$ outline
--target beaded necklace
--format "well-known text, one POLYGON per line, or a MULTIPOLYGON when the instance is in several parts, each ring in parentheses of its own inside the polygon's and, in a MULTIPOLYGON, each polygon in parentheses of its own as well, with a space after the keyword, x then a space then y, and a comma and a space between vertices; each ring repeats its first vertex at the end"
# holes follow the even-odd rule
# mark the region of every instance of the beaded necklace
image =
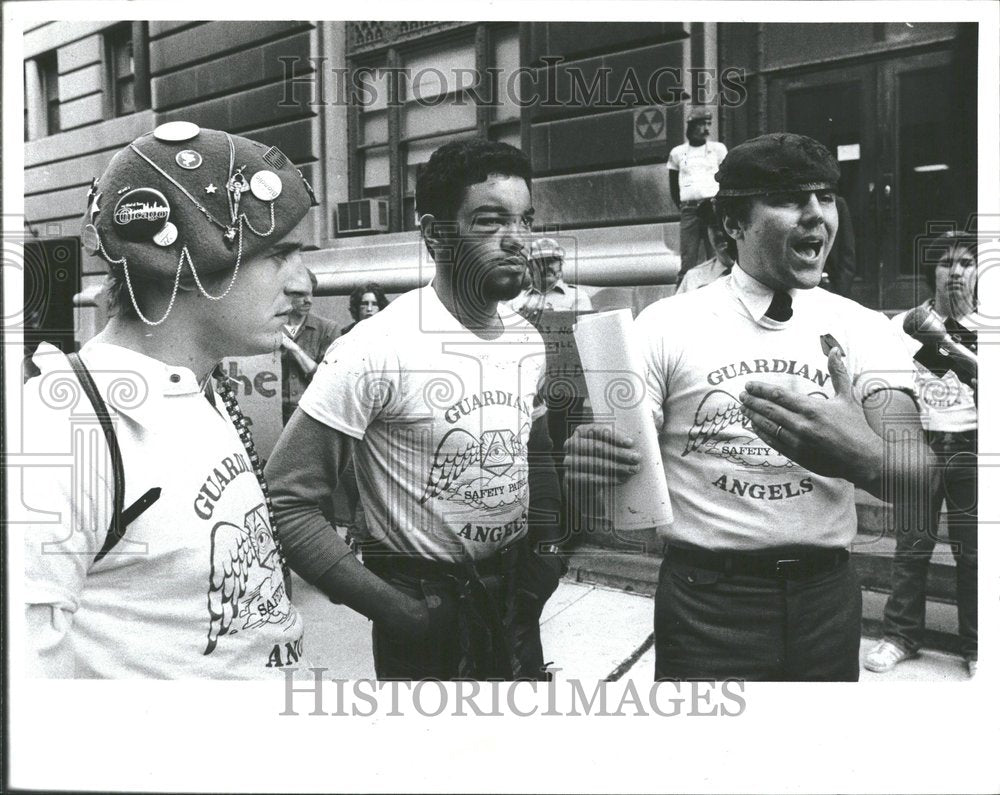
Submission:
POLYGON ((273 504, 264 475, 260 459, 256 451, 248 421, 241 409, 229 379, 224 373, 220 365, 216 367, 213 373, 218 393, 247 453, 263 494, 274 541, 289 598, 291 597, 290 571, 283 550, 274 516, 273 504))

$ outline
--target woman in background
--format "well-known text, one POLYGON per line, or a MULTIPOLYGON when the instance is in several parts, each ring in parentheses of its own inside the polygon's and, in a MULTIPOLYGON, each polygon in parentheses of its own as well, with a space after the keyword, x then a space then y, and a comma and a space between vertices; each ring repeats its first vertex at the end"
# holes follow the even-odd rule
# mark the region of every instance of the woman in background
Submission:
POLYGON ((357 287, 351 294, 349 298, 349 309, 353 322, 344 328, 340 335, 346 334, 360 322, 373 316, 386 307, 389 302, 382 287, 376 282, 368 282, 357 287))

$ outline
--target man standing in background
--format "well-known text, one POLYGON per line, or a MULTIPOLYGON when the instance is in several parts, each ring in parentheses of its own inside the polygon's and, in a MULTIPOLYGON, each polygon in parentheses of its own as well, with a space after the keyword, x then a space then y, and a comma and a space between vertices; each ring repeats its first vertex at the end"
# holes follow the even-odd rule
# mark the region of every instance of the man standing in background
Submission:
POLYGON ((705 199, 698 208, 699 215, 708 226, 714 256, 689 270, 678 284, 675 294, 680 294, 701 288, 721 277, 729 275, 735 262, 735 242, 729 240, 719 223, 711 200, 705 199))
POLYGON ((536 323, 540 320, 542 312, 562 311, 585 312, 593 309, 589 295, 582 289, 566 283, 563 277, 564 249, 553 238, 543 238, 532 243, 530 252, 532 283, 518 296, 509 305, 532 322, 536 323))
POLYGON ((719 189, 714 177, 727 153, 727 149, 722 143, 708 140, 712 119, 711 109, 704 107, 694 107, 689 112, 686 130, 687 142, 671 149, 667 165, 669 174, 671 198, 680 209, 681 267, 677 282, 692 268, 714 254, 709 237, 709 227, 698 214, 698 207, 703 200, 713 198, 719 189), (703 246, 704 252, 703 256, 698 250, 703 246))
POLYGON ((284 328, 282 340, 282 402, 283 424, 287 423, 330 344, 340 335, 339 327, 335 322, 319 316, 310 314, 313 293, 318 284, 316 276, 303 265, 288 292, 293 304, 293 309, 284 328))

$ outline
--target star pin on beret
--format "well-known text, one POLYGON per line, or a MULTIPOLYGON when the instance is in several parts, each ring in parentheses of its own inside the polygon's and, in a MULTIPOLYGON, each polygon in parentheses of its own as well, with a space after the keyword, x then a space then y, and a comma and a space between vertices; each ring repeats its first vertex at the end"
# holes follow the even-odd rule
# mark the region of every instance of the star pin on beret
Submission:
MULTIPOLYGON (((190 122, 178 121, 162 124, 151 133, 141 136, 116 154, 103 175, 91 183, 82 236, 83 247, 92 255, 99 255, 130 282, 132 278, 174 280, 174 294, 186 264, 205 297, 219 299, 226 294, 211 296, 201 286, 199 276, 234 269, 234 283, 240 264, 260 254, 293 230, 316 202, 315 195, 302 174, 278 148, 218 130, 203 129, 190 122)), ((165 320, 149 321, 136 306, 140 317, 152 326, 165 320)))
POLYGON ((735 197, 761 195, 778 192, 826 190, 836 189, 840 176, 839 165, 828 148, 810 137, 789 133, 771 133, 747 141, 731 149, 714 177, 720 186, 717 197, 735 197))

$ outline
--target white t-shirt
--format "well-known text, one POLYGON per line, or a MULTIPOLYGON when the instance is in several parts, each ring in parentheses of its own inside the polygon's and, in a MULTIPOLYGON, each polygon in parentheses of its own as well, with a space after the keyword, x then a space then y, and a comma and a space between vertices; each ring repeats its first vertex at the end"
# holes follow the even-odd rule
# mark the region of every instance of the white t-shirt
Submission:
POLYGON ((687 272, 676 289, 676 294, 681 294, 699 289, 711 283, 722 276, 726 275, 726 266, 716 256, 699 264, 687 272))
POLYGON ((25 385, 23 434, 25 451, 52 456, 53 465, 24 471, 24 504, 51 515, 24 527, 29 628, 36 655, 32 669, 42 675, 112 678, 259 678, 282 675, 284 666, 307 667, 303 654, 303 622, 286 593, 262 492, 242 444, 220 398, 212 406, 189 369, 171 366, 119 346, 91 342, 80 352, 114 418, 125 474, 125 509, 154 486, 161 488, 160 498, 130 524, 115 548, 98 563, 93 560, 104 543, 113 508, 114 482, 106 441, 89 402, 63 354, 44 344, 33 358, 42 373, 25 385))
MULTIPOLYGON (((976 430, 978 423, 977 409, 972 389, 960 381, 954 372, 950 371, 939 377, 918 363, 913 362, 916 393, 921 412, 921 422, 927 431, 958 433, 976 430)), ((920 351, 921 343, 905 333, 903 326, 906 313, 902 312, 892 319, 893 326, 900 335, 904 346, 911 356, 920 351)))
POLYGON ((747 380, 769 381, 821 400, 835 395, 820 335, 831 334, 844 350, 848 372, 857 377, 856 391, 866 390, 875 382, 912 391, 909 362, 885 316, 821 289, 793 291, 793 317, 783 324, 763 317, 774 293, 735 265, 731 274, 695 291, 661 300, 647 308, 636 320, 636 332, 645 348, 651 404, 660 436, 661 451, 674 509, 674 524, 662 530, 668 540, 714 549, 760 549, 786 545, 846 547, 857 532, 853 484, 843 480, 817 476, 785 458, 762 441, 741 414, 739 396, 747 380))
POLYGON ((670 153, 667 165, 668 169, 680 172, 678 178, 681 202, 698 201, 714 197, 720 188, 714 177, 727 153, 727 148, 721 142, 707 141, 702 146, 693 146, 687 142, 673 148, 670 153))
POLYGON ((395 551, 436 560, 457 561, 465 558, 464 550, 475 560, 486 558, 526 534, 529 501, 527 447, 537 386, 545 367, 545 346, 538 332, 508 308, 504 332, 494 340, 483 340, 461 325, 429 286, 405 294, 331 346, 298 406, 311 417, 357 440, 354 461, 370 534, 395 551))

